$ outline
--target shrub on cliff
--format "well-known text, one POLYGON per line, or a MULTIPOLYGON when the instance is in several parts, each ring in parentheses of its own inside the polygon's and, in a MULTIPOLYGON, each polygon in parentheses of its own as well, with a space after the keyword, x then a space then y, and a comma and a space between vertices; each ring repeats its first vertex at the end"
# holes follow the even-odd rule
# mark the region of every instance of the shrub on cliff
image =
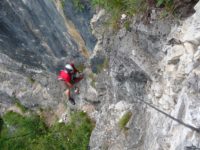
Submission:
POLYGON ((128 15, 132 15, 140 11, 144 10, 145 7, 146 9, 146 1, 144 0, 91 0, 91 1, 94 6, 98 6, 102 7, 107 10, 113 15, 115 15, 112 17, 118 17, 118 18, 120 17, 122 13, 126 13, 128 15))
POLYGON ((12 112, 7 112, 2 118, 2 126, 0 132, 0 149, 9 149, 16 150, 20 149, 41 150, 46 150, 53 149, 51 150, 64 149, 71 149, 75 150, 77 149, 86 150, 88 145, 90 136, 93 126, 91 121, 84 112, 77 112, 73 113, 71 117, 71 121, 67 124, 62 123, 58 123, 48 128, 43 121, 39 116, 33 115, 29 117, 22 116, 16 113, 12 112))
MULTIPOLYGON (((122 14, 126 14, 128 16, 127 18, 141 12, 144 12, 145 16, 148 16, 149 12, 148 10, 152 8, 150 7, 162 7, 166 9, 168 13, 168 11, 173 11, 173 0, 91 0, 92 5, 95 6, 101 7, 108 11, 111 15, 110 23, 112 27, 117 29, 119 26, 119 21, 121 17, 122 14)), ((125 26, 126 28, 130 28, 126 26, 129 24, 127 23, 129 23, 127 19, 125 26)))
POLYGON ((121 117, 119 121, 119 125, 120 129, 127 129, 125 127, 126 125, 129 121, 132 115, 133 114, 129 111, 127 112, 121 117))
POLYGON ((116 15, 118 15, 115 13, 125 13, 129 15, 133 15, 133 14, 145 9, 147 6, 156 4, 157 7, 163 6, 164 7, 168 7, 173 5, 173 0, 91 0, 91 2, 94 6, 98 6, 102 7, 107 10, 116 15))

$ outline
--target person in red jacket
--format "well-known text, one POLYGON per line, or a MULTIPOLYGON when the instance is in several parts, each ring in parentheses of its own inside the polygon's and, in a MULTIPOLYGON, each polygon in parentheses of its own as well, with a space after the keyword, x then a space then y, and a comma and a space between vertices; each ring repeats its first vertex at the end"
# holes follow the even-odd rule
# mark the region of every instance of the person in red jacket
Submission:
MULTIPOLYGON (((65 67, 65 69, 60 71, 59 75, 58 76, 58 80, 63 80, 68 87, 68 88, 65 92, 68 97, 70 102, 74 105, 75 105, 75 101, 74 100, 71 96, 70 93, 70 89, 73 88, 75 83, 77 83, 83 79, 83 75, 78 76, 76 75, 80 72, 75 68, 74 64, 66 64, 65 67)), ((79 89, 77 87, 75 90, 76 95, 77 94, 79 93, 79 89)))

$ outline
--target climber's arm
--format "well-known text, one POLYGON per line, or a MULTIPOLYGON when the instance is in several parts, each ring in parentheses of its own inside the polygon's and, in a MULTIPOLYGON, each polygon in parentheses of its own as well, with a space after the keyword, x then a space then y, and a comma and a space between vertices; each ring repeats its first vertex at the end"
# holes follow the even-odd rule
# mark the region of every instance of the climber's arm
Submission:
POLYGON ((77 70, 75 66, 73 65, 75 64, 70 64, 73 68, 74 69, 74 73, 76 73, 80 71, 78 70, 77 70))
POLYGON ((81 75, 73 81, 75 82, 73 83, 77 83, 82 80, 84 76, 82 75, 84 74, 81 75))

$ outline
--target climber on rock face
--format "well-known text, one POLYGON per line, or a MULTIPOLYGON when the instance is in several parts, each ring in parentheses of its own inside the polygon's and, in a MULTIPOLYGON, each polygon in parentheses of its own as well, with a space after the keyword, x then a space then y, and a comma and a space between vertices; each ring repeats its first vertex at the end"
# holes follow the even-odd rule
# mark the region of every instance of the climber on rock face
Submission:
MULTIPOLYGON (((64 69, 60 71, 59 75, 58 76, 58 80, 63 80, 68 87, 68 88, 65 92, 68 97, 70 102, 74 105, 75 105, 75 101, 74 100, 71 96, 70 93, 70 89, 74 88, 74 84, 77 83, 83 79, 83 75, 78 73, 81 73, 75 68, 74 64, 66 64, 64 69)), ((76 86, 75 88, 75 93, 78 94, 79 94, 79 90, 76 86)))

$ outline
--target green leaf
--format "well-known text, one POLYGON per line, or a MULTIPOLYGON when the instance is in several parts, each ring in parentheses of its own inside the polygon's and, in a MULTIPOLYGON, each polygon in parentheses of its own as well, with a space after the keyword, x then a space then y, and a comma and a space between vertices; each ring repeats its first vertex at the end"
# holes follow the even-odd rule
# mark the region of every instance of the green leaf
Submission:
POLYGON ((159 7, 163 4, 164 4, 165 0, 157 0, 157 2, 156 6, 159 7))

